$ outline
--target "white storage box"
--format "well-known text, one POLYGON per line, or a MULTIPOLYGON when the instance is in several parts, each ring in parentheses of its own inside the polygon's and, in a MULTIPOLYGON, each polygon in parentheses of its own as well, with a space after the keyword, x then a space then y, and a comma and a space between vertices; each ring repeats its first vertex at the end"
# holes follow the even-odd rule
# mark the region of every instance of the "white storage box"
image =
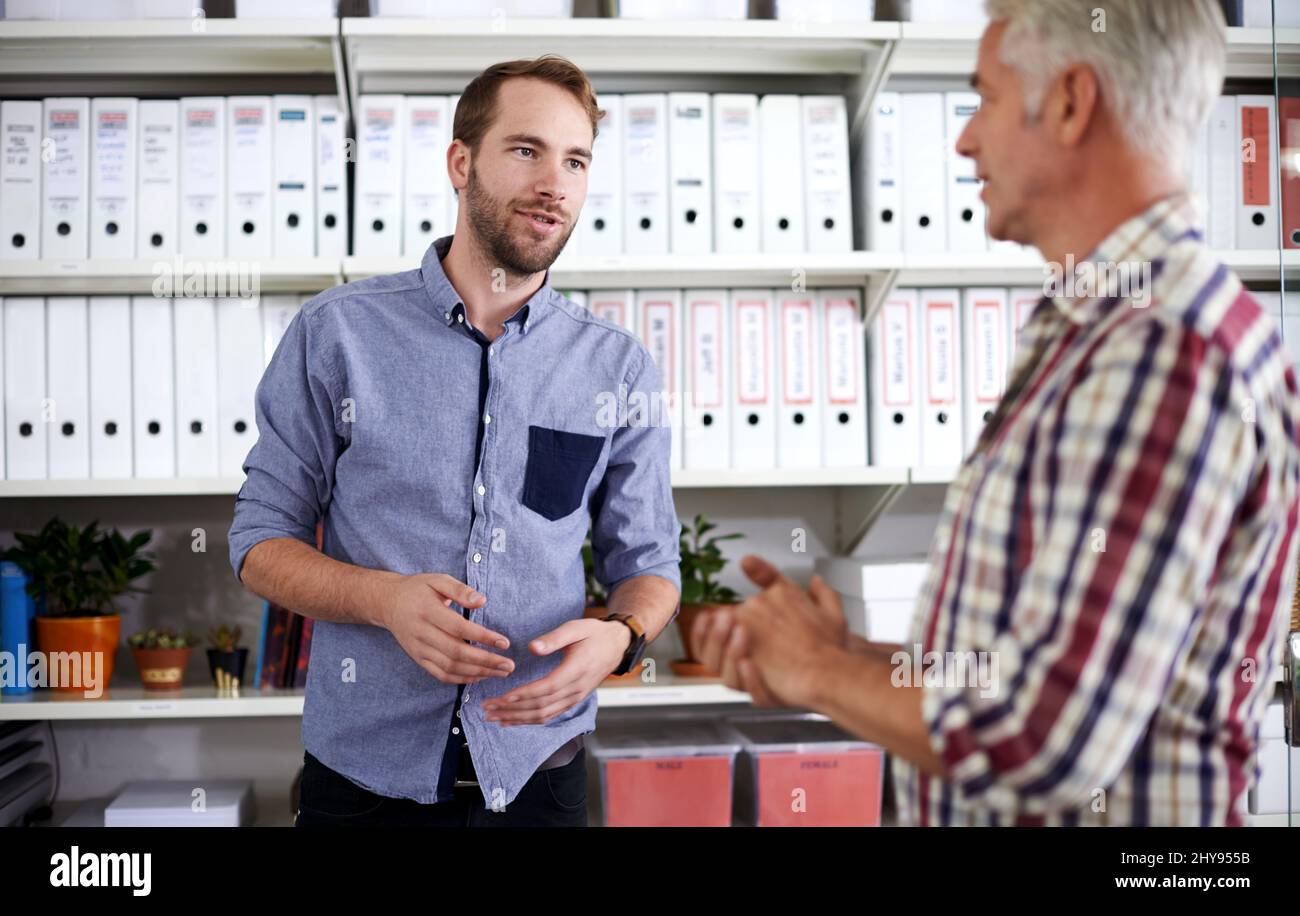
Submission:
POLYGON ((910 0, 910 10, 908 18, 910 22, 985 24, 988 20, 983 3, 976 0, 910 0))
POLYGON ((1259 757, 1260 774, 1259 783, 1249 791, 1248 801, 1250 814, 1285 814, 1288 809, 1288 763, 1289 759, 1292 800, 1291 810, 1300 813, 1300 748, 1290 748, 1285 741, 1282 701, 1270 703, 1260 734, 1259 757))
POLYGON ((331 18, 335 16, 337 11, 337 0, 235 0, 235 17, 246 19, 280 19, 331 18))
POLYGON ((167 18, 190 19, 195 10, 203 7, 203 0, 5 0, 2 4, 5 19, 80 20, 121 20, 167 18))
POLYGON ((397 17, 451 19, 489 19, 499 15, 508 18, 572 18, 573 0, 371 0, 370 8, 372 17, 397 17))
POLYGON ((775 18, 779 20, 820 24, 873 21, 875 13, 875 0, 776 0, 775 18))
POLYGON ((748 0, 619 0, 618 14, 619 18, 665 20, 745 20, 748 15, 748 0))
POLYGON ((104 810, 104 827, 233 827, 250 825, 254 817, 254 802, 252 782, 248 780, 194 780, 144 781, 128 783, 104 810), (199 797, 203 802, 201 810, 196 810, 199 797), (199 789, 203 790, 202 797, 195 793, 199 789))
POLYGON ((912 620, 916 601, 927 575, 928 565, 925 561, 864 561, 860 559, 837 557, 819 557, 816 562, 816 572, 841 595, 844 610, 851 632, 876 642, 905 644, 910 638, 912 620))

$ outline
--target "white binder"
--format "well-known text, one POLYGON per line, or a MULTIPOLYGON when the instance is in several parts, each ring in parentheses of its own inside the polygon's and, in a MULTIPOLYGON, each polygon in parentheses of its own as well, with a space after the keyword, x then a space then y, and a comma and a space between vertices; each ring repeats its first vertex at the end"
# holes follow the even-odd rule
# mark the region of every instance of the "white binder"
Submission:
MULTIPOLYGON (((88 98, 46 98, 43 103, 44 140, 49 143, 44 157, 42 229, 41 250, 43 258, 82 259, 88 257, 89 161, 90 103, 88 98)), ((2 191, 0 191, 0 203, 8 206, 2 191)))
POLYGON ((180 100, 181 133, 180 156, 180 248, 182 255, 201 258, 222 257, 226 252, 226 99, 219 97, 185 97, 180 100))
POLYGON ((715 94, 713 100, 714 250, 720 253, 758 253, 761 248, 761 215, 760 198, 761 176, 758 111, 758 96, 750 94, 715 94))
POLYGON ((217 300, 216 311, 219 476, 235 478, 244 476, 243 463, 257 438, 255 418, 255 393, 263 372, 263 320, 258 300, 229 298, 217 300))
POLYGON ((904 218, 903 250, 909 252, 935 252, 944 250, 947 244, 945 179, 946 175, 946 155, 943 93, 916 92, 901 94, 901 113, 900 136, 906 147, 901 150, 902 210, 904 218))
POLYGON ((1006 386, 1007 377, 1005 349, 1008 336, 1008 293, 1004 288, 969 288, 964 291, 963 307, 965 330, 964 336, 965 392, 964 404, 966 447, 968 452, 975 447, 984 426, 992 416, 1006 386))
POLYGON ((588 180, 587 198, 579 218, 579 224, 566 247, 566 251, 572 246, 574 255, 601 256, 617 256, 623 254, 623 233, 624 227, 623 204, 624 195, 623 176, 624 163, 623 136, 624 125, 622 96, 601 94, 596 102, 605 113, 598 126, 588 180))
POLYGON ((1021 330, 1028 321, 1043 295, 1043 290, 1039 287, 1012 288, 1009 292, 1009 304, 1010 328, 1007 364, 1007 378, 1008 384, 1013 372, 1020 334, 1021 330))
POLYGON ((273 178, 274 166, 271 98, 263 96, 230 97, 228 104, 227 145, 227 255, 232 258, 256 259, 271 256, 273 252, 273 178))
MULTIPOLYGON (((13 480, 45 479, 47 475, 47 449, 46 338, 45 299, 38 297, 8 297, 3 299, 4 398, 6 477, 13 480)), ((40 103, 34 103, 39 117, 40 103)))
POLYGON ((1242 171, 1240 144, 1240 130, 1235 97, 1225 95, 1219 97, 1213 105, 1207 127, 1208 160, 1207 223, 1206 244, 1215 251, 1227 251, 1236 248, 1236 210, 1242 171))
POLYGON ((776 320, 773 292, 767 289, 736 289, 731 292, 728 325, 735 369, 732 390, 732 467, 738 470, 776 468, 777 427, 775 406, 777 374, 775 359, 776 320))
POLYGON ((27 260, 40 258, 41 238, 42 185, 41 141, 42 103, 38 101, 9 101, 0 101, 0 260, 27 260))
POLYGON ((316 227, 315 207, 316 185, 314 171, 316 148, 314 141, 315 112, 313 98, 309 96, 278 95, 273 97, 273 131, 272 146, 274 159, 272 212, 274 228, 271 251, 277 257, 313 257, 316 253, 315 231, 316 227))
POLYGON ((870 346, 871 359, 870 376, 871 387, 870 416, 872 465, 881 467, 909 468, 920 464, 920 431, 916 363, 918 323, 918 290, 895 288, 879 307, 872 332, 870 346))
POLYGON ((822 465, 826 467, 865 467, 868 463, 868 439, 866 399, 864 337, 860 290, 850 289, 823 289, 817 294, 820 316, 824 380, 822 408, 822 465))
POLYGON ((89 417, 89 362, 87 300, 81 296, 59 296, 46 299, 47 372, 46 387, 49 400, 48 427, 48 476, 53 479, 88 479, 90 474, 89 417))
POLYGON ((947 250, 952 251, 971 252, 988 250, 989 245, 985 230, 986 211, 980 196, 982 185, 976 175, 974 160, 957 152, 956 143, 970 119, 978 109, 980 102, 979 94, 972 92, 949 92, 944 95, 945 106, 947 223, 947 250))
POLYGON ((217 332, 214 300, 186 298, 175 300, 173 313, 175 354, 176 458, 177 477, 214 477, 219 475, 217 383, 217 332))
POLYGON ((879 92, 875 98, 869 127, 866 180, 867 243, 869 250, 899 252, 903 247, 902 232, 901 169, 902 141, 901 128, 900 97, 898 92, 879 92))
POLYGON ((631 332, 636 334, 634 294, 632 290, 605 290, 592 290, 589 295, 588 306, 592 313, 631 332))
POLYGON ((961 360, 962 325, 961 320, 961 295, 958 289, 924 289, 919 292, 920 324, 918 355, 921 413, 921 438, 918 464, 927 467, 955 467, 961 464, 965 453, 961 360))
POLYGON ((1242 249, 1277 249, 1279 242, 1279 203, 1277 153, 1277 123, 1275 98, 1265 95, 1238 95, 1237 104, 1241 161, 1237 205, 1237 248, 1242 249))
POLYGON ((404 97, 399 95, 372 95, 361 97, 355 117, 358 136, 358 159, 355 172, 354 231, 353 250, 357 256, 398 257, 401 253, 402 188, 403 164, 403 121, 404 97))
POLYGON ((147 100, 140 102, 138 110, 137 229, 136 250, 139 257, 174 256, 179 252, 179 236, 180 192, 179 177, 180 105, 176 100, 147 100))
POLYGON ((667 254, 670 246, 668 188, 668 107, 666 94, 635 94, 624 96, 624 208, 625 222, 624 245, 627 254, 667 254))
POLYGON ((261 296, 260 308, 262 321, 262 338, 261 365, 262 371, 268 365, 289 324, 301 308, 298 296, 278 294, 261 296))
POLYGON ((650 414, 646 421, 652 425, 671 426, 672 436, 670 463, 672 469, 681 470, 683 466, 682 331, 682 290, 638 290, 636 294, 637 316, 636 321, 640 336, 659 369, 663 385, 662 395, 656 404, 650 391, 643 395, 651 400, 650 414))
POLYGON ((804 179, 801 121, 802 115, 800 99, 795 95, 766 95, 759 101, 759 116, 761 143, 761 177, 760 205, 762 214, 761 246, 764 253, 798 253, 806 251, 804 179))
POLYGON ((688 469, 725 469, 731 466, 731 415, 729 391, 731 349, 727 334, 728 293, 723 289, 687 290, 685 294, 685 344, 686 366, 684 384, 684 467, 688 469))
POLYGON ((777 468, 812 468, 820 466, 822 458, 820 359, 819 331, 816 291, 796 292, 779 289, 775 294, 778 332, 776 345, 777 359, 777 468))
POLYGON ((175 381, 173 374, 174 347, 172 301, 148 296, 134 296, 131 300, 131 323, 132 345, 131 355, 135 478, 176 477, 175 381))
POLYGON ((342 258, 347 254, 348 232, 347 205, 346 151, 343 120, 337 96, 321 95, 315 97, 316 139, 315 200, 316 222, 316 255, 325 258, 342 258))
POLYGON ((89 335, 90 477, 96 479, 113 479, 130 478, 133 472, 132 347, 131 307, 129 296, 100 296, 89 298, 89 335))
POLYGON ((670 117, 668 129, 671 225, 669 231, 672 254, 707 254, 713 250, 711 112, 709 93, 677 92, 669 94, 668 103, 670 117))
POLYGON ((138 132, 138 100, 133 98, 101 97, 91 101, 91 154, 89 238, 89 250, 91 258, 131 258, 135 257, 136 225, 136 164, 138 132))
POLYGON ((805 184, 807 251, 840 253, 853 251, 853 236, 847 116, 844 97, 839 95, 807 95, 802 97, 803 172, 805 184))
POLYGON ((448 211, 447 195, 449 186, 446 163, 450 132, 448 124, 448 99, 444 96, 407 96, 405 104, 405 149, 403 155, 405 175, 404 183, 403 256, 420 260, 433 240, 453 233, 446 223, 448 211))

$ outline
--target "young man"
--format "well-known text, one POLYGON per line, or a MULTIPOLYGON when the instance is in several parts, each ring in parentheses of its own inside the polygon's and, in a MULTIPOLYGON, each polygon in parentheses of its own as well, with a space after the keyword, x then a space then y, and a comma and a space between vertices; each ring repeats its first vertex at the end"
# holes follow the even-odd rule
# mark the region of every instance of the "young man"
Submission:
POLYGON ((258 441, 250 451, 230 533, 231 566, 248 589, 316 620, 303 719, 305 756, 298 824, 583 825, 586 821, 584 734, 595 728, 595 689, 608 674, 636 666, 645 647, 674 616, 679 594, 678 526, 670 485, 670 428, 636 415, 616 426, 599 407, 612 395, 661 392, 659 371, 636 337, 597 318, 551 289, 548 270, 568 239, 583 205, 599 111, 585 74, 567 60, 551 57, 493 65, 470 83, 461 97, 445 166, 461 200, 455 235, 434 242, 417 270, 343 285, 311 299, 291 322, 257 390, 258 441), (584 619, 585 587, 581 549, 590 523, 596 575, 610 590, 609 619, 584 619), (323 553, 313 548, 316 519, 323 519, 323 553))
POLYGON ((956 144, 983 180, 990 235, 1035 246, 1066 274, 1074 262, 1113 271, 1117 286, 1089 289, 1085 270, 1074 290, 1048 290, 1022 332, 1008 391, 947 495, 908 647, 888 647, 847 638, 837 595, 814 577, 811 596, 757 557, 745 558, 745 569, 764 592, 707 630, 702 658, 762 701, 812 707, 894 754, 899 818, 906 824, 1028 824, 1229 825, 1242 823, 1260 727, 1270 696, 1296 568, 1300 473, 1300 399, 1274 322, 1206 247, 1181 166, 1223 82, 1225 22, 1214 0, 1111 0, 1102 7, 1080 0, 989 0, 990 24, 981 40, 973 84, 983 102, 956 144))

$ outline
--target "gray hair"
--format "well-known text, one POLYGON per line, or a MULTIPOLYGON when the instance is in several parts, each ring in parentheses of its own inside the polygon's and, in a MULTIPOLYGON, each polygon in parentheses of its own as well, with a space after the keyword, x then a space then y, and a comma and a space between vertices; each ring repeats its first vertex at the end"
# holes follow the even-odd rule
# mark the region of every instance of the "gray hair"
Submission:
POLYGON ((1000 47, 1000 60, 1016 69, 1025 87, 1025 108, 1029 117, 1037 118, 1049 83, 1069 64, 1088 64, 1097 76, 1103 101, 1123 128, 1131 151, 1180 163, 1196 139, 1222 89, 1225 65, 1225 19, 1216 0, 985 0, 989 19, 1009 22, 1000 47))

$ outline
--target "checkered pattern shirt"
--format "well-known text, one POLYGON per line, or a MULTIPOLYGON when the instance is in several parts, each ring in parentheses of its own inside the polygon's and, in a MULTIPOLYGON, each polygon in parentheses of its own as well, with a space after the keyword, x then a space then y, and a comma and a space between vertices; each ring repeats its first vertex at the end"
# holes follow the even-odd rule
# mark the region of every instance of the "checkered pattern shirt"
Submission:
POLYGON ((950 489, 931 549, 929 575, 918 599, 909 652, 922 649, 923 718, 946 775, 929 777, 900 759, 894 771, 900 823, 920 825, 1234 825, 1243 823, 1248 786, 1258 777, 1256 747, 1286 629, 1285 612, 1296 575, 1300 402, 1276 323, 1204 245, 1197 212, 1178 194, 1122 224, 1086 260, 1149 268, 1150 286, 1101 288, 1099 296, 1043 297, 1021 331, 1007 392, 950 489))

